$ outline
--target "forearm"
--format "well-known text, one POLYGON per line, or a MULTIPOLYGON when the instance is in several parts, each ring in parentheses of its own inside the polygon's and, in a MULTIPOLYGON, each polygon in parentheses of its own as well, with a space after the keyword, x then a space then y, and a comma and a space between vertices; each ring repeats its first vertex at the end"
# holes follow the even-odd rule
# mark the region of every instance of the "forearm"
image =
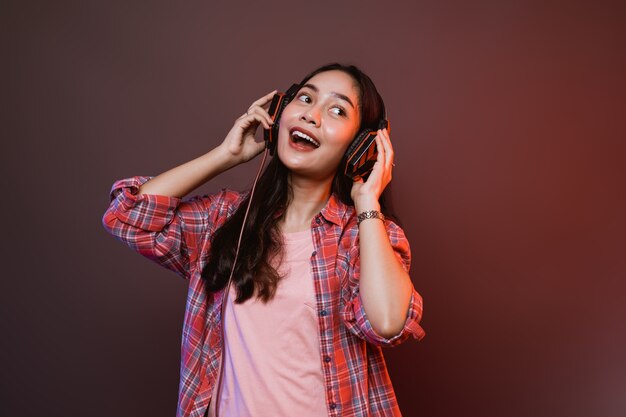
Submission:
MULTIPOLYGON (((384 337, 390 337, 399 333, 403 328, 408 310, 413 287, 410 277, 398 260, 391 245, 384 223, 378 219, 367 219, 360 223, 359 228, 360 294, 365 312, 374 330, 384 337)), ((380 210, 379 206, 369 205, 368 209, 380 210)), ((357 207, 357 213, 364 211, 357 207)))
POLYGON ((212 150, 201 156, 167 171, 162 173, 143 184, 140 188, 138 194, 155 194, 181 198, 206 182, 237 164, 224 147, 220 145, 212 150))

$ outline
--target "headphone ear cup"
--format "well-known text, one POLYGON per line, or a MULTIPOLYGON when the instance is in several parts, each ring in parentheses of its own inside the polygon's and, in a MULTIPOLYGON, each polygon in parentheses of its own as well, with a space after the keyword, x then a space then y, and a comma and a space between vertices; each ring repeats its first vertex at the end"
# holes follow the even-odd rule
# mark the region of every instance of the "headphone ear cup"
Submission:
MULTIPOLYGON (((366 180, 372 170, 377 158, 378 153, 375 141, 377 134, 377 130, 366 128, 359 132, 348 148, 344 157, 346 162, 344 173, 355 181, 360 178, 366 180)), ((378 124, 378 129, 385 129, 390 130, 390 124, 388 119, 381 119, 378 124)))
POLYGON ((346 160, 350 160, 351 156, 355 153, 354 152, 358 147, 372 130, 370 129, 364 129, 362 130, 361 130, 350 144, 346 151, 345 156, 346 160))
POLYGON ((275 115, 273 119, 274 120, 274 124, 272 125, 273 135, 277 140, 279 127, 280 125, 280 121, 282 114, 282 113, 291 100, 290 99, 287 95, 288 94, 284 94, 280 102, 277 110, 275 115))
POLYGON ((264 137, 266 145, 270 152, 270 155, 273 155, 278 138, 278 134, 282 112, 293 98, 299 89, 299 84, 293 84, 287 91, 286 93, 276 93, 273 98, 268 111, 274 123, 269 130, 264 130, 264 137))
POLYGON ((371 129, 363 129, 357 136, 350 145, 347 150, 345 155, 346 163, 344 174, 350 177, 354 180, 361 178, 366 179, 369 175, 377 157, 377 151, 375 141, 376 134, 377 132, 371 129))

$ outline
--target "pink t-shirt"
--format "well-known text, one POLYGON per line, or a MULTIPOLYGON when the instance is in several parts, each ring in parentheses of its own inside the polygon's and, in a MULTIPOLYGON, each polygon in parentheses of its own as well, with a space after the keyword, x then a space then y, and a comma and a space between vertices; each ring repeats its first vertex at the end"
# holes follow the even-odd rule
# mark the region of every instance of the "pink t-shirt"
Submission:
MULTIPOLYGON (((310 258, 314 249, 310 230, 284 234, 284 257, 278 272, 285 277, 280 280, 275 297, 265 304, 254 296, 242 304, 233 304, 237 293, 232 285, 227 302, 225 316, 225 342, 224 370, 220 403, 220 417, 278 417, 285 416, 328 417, 324 388, 314 286, 312 273, 310 269, 310 258)), ((214 417, 214 401, 210 402, 209 417, 214 417)), ((212 398, 216 398, 217 383, 212 398)))

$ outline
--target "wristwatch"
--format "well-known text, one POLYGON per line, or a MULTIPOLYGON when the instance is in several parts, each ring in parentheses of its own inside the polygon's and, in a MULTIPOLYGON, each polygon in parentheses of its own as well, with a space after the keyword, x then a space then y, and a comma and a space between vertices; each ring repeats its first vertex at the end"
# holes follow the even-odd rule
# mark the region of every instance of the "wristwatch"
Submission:
POLYGON ((366 211, 359 214, 358 213, 357 220, 357 225, 359 225, 362 221, 366 219, 375 218, 379 219, 384 222, 385 218, 383 214, 379 211, 375 210, 369 210, 371 211, 366 211))

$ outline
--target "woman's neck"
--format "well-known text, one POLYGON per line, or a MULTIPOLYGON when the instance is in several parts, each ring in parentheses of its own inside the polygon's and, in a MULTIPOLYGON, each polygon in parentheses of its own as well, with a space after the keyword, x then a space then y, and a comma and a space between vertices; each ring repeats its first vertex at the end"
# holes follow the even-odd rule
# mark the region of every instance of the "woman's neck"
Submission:
POLYGON ((313 218, 326 204, 330 196, 332 182, 332 178, 322 181, 309 179, 290 175, 289 180, 292 196, 280 226, 283 232, 295 232, 309 229, 313 218))

